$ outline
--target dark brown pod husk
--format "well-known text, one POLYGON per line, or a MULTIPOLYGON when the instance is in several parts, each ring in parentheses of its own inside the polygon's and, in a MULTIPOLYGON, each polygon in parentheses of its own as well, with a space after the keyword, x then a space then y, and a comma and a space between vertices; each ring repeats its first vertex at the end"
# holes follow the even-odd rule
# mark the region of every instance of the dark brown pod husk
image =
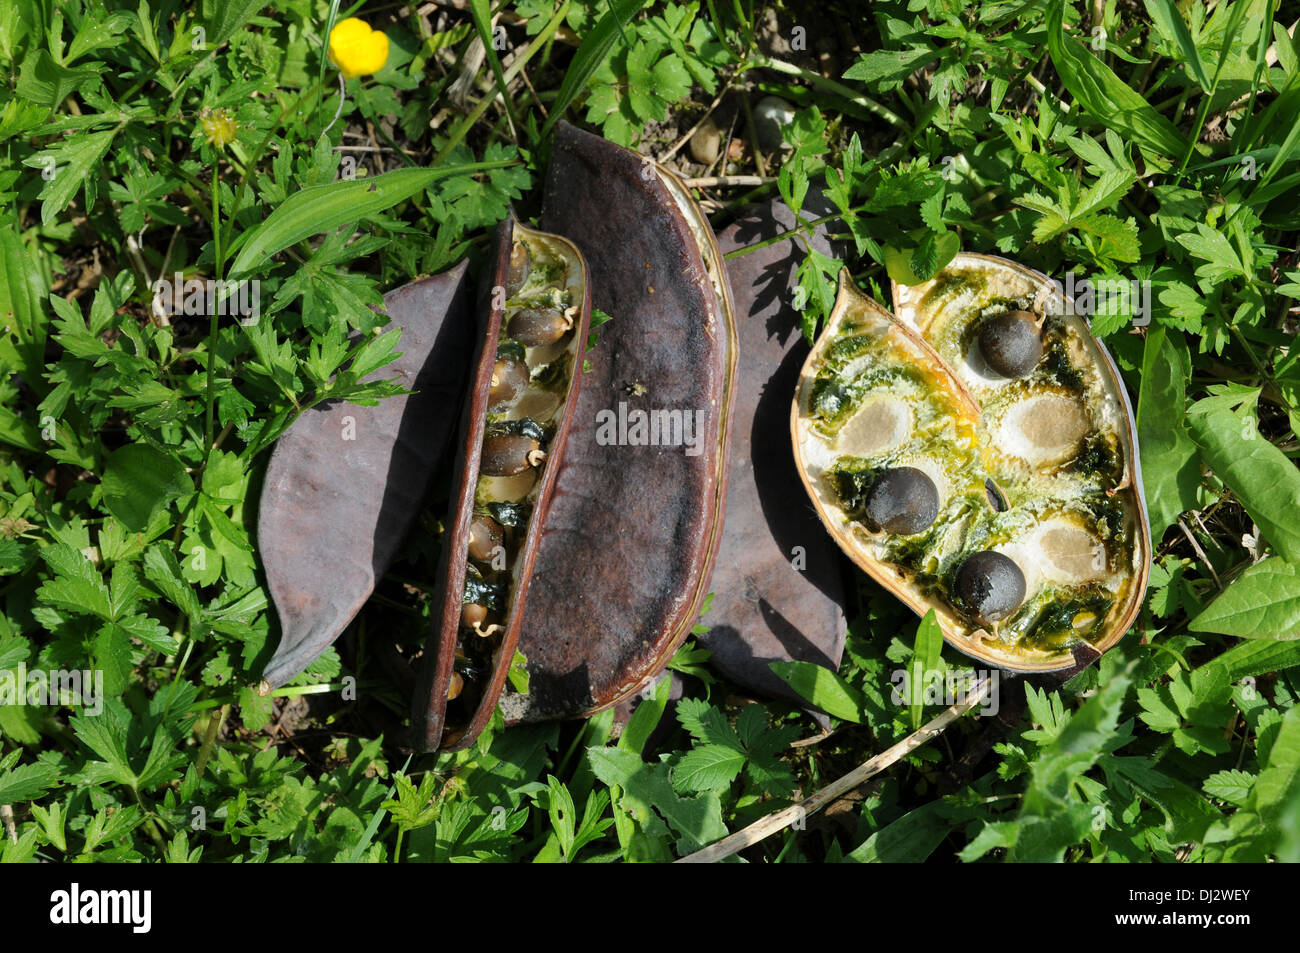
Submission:
MULTIPOLYGON (((788 428, 789 400, 809 348, 801 333, 800 314, 794 305, 798 266, 806 254, 801 243, 788 239, 727 260, 740 344, 725 527, 710 586, 714 598, 701 621, 710 631, 698 639, 712 654, 712 664, 730 679, 760 693, 809 704, 769 667, 773 661, 804 661, 838 669, 847 628, 844 604, 844 560, 811 507, 803 504, 803 487, 794 463, 788 428)), ((718 237, 723 254, 792 231, 796 218, 780 198, 746 212, 718 237)), ((805 201, 804 218, 820 218, 834 210, 815 192, 805 201)), ((836 257, 823 224, 809 238, 813 248, 825 256, 836 257)))
POLYGON ((736 358, 735 330, 725 272, 710 225, 675 175, 642 156, 561 122, 556 131, 540 226, 569 238, 585 251, 591 271, 594 306, 612 316, 590 353, 567 450, 559 463, 556 490, 538 550, 519 648, 528 661, 530 692, 503 694, 500 705, 508 723, 590 714, 635 694, 661 671, 697 620, 721 534, 736 358), (652 411, 664 412, 695 428, 689 455, 683 428, 678 445, 649 445, 649 433, 632 429, 652 411))
POLYGON ((285 684, 301 672, 341 634, 385 573, 419 511, 432 476, 450 441, 472 347, 472 299, 466 279, 465 263, 443 274, 413 282, 384 295, 391 328, 401 328, 398 359, 375 373, 377 377, 394 379, 413 394, 385 399, 372 407, 333 401, 305 411, 277 442, 269 462, 260 501, 257 537, 259 554, 281 625, 281 642, 263 672, 263 692, 285 684))
POLYGON ((480 296, 482 317, 473 377, 462 415, 452 499, 433 602, 434 611, 412 710, 414 744, 420 751, 457 750, 473 743, 495 710, 516 651, 542 527, 546 522, 557 475, 556 460, 562 458, 574 415, 591 309, 590 283, 584 255, 569 240, 525 227, 511 218, 498 227, 495 257, 484 272, 480 296), (510 318, 524 308, 537 306, 544 298, 567 315, 573 325, 554 343, 527 347, 506 337, 510 318), (493 373, 502 357, 528 364, 531 382, 509 400, 493 400, 493 373), (471 530, 485 515, 504 527, 504 543, 494 557, 474 559, 482 538, 471 530), (526 465, 517 468, 513 458, 522 446, 526 465), (464 606, 481 605, 486 611, 466 615, 464 606), (527 257, 516 252, 520 244, 528 246, 527 257))

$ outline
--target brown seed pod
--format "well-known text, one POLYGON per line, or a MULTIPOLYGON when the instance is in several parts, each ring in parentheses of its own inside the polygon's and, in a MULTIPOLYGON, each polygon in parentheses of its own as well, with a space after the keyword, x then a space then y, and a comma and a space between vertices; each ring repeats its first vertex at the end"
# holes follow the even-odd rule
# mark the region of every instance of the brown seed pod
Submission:
POLYGON ((559 474, 540 542, 524 619, 521 650, 528 660, 529 694, 504 694, 500 704, 508 722, 581 715, 608 707, 635 693, 660 671, 697 621, 721 532, 736 355, 735 331, 725 273, 710 225, 675 175, 639 155, 561 122, 557 125, 541 220, 542 227, 572 239, 589 258, 594 304, 614 319, 600 329, 600 343, 590 351, 567 450, 546 464, 559 474), (692 444, 663 447, 625 427, 620 440, 617 416, 676 411, 683 429, 690 414, 692 444))
POLYGON ((451 505, 433 602, 435 608, 412 710, 415 746, 421 751, 451 750, 472 744, 496 708, 518 642, 522 612, 527 605, 541 527, 549 506, 558 471, 547 460, 563 456, 579 390, 581 349, 585 344, 591 304, 587 264, 575 245, 562 237, 530 229, 511 218, 498 228, 495 260, 482 279, 483 314, 475 372, 463 411, 451 505), (493 402, 493 375, 500 363, 499 346, 509 314, 523 306, 515 300, 500 308, 491 291, 509 282, 508 272, 521 258, 516 249, 526 247, 531 277, 523 285, 522 297, 544 296, 572 312, 575 332, 562 349, 528 352, 523 360, 528 382, 507 400, 493 402), (492 548, 506 544, 510 574, 480 574, 468 560, 492 557, 492 548), (468 659, 464 689, 456 699, 447 698, 457 655, 468 659), (534 372, 549 382, 544 402, 533 399, 543 386, 530 381, 534 372), (518 521, 507 539, 500 521, 508 511, 518 521), (542 427, 550 435, 544 451, 538 439, 542 427), (488 434, 488 408, 497 422, 488 434), (549 284, 540 283, 540 275, 550 275, 549 284))
MULTIPOLYGON (((843 579, 848 566, 811 507, 790 505, 803 491, 793 462, 787 427, 790 397, 809 349, 800 330, 801 314, 792 304, 798 283, 796 270, 805 253, 803 243, 788 238, 728 260, 726 266, 734 301, 740 345, 724 531, 709 587, 714 599, 700 621, 710 629, 697 640, 713 654, 709 663, 738 684, 806 706, 810 704, 769 667, 773 661, 806 661, 838 670, 847 628, 843 579)), ((717 238, 723 253, 792 232, 797 222, 780 198, 746 211, 717 238)), ((804 217, 819 218, 834 210, 815 190, 805 198, 804 217)), ((839 258, 839 251, 826 239, 827 225, 820 225, 807 239, 820 254, 839 258)))
POLYGON ((280 643, 262 676, 268 692, 295 677, 339 636, 385 573, 419 510, 433 473, 451 440, 455 406, 459 405, 472 347, 472 303, 464 263, 447 273, 408 284, 384 295, 391 328, 401 328, 400 358, 377 373, 414 393, 382 400, 373 408, 335 401, 306 410, 278 440, 269 462, 259 505, 257 539, 259 555, 280 620, 280 643))

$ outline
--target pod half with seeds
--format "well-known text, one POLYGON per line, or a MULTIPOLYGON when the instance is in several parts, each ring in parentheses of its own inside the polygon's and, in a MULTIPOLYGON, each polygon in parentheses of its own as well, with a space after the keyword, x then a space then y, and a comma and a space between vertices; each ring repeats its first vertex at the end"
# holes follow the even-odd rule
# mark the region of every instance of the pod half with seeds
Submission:
POLYGON ((495 260, 485 275, 482 297, 486 303, 475 373, 463 412, 460 453, 434 601, 435 608, 413 706, 416 746, 422 750, 454 750, 469 745, 483 729, 496 706, 515 656, 541 530, 549 510, 557 471, 552 462, 563 454, 574 412, 591 308, 587 266, 581 251, 567 239, 528 228, 512 218, 498 228, 495 260), (559 315, 549 332, 538 334, 531 314, 559 315))
POLYGON ((1068 311, 1048 279, 1012 263, 977 255, 959 255, 947 269, 922 286, 894 286, 894 315, 858 293, 845 273, 832 318, 805 364, 791 415, 797 464, 822 521, 853 561, 920 614, 933 608, 949 643, 974 658, 1012 671, 1058 672, 1074 667, 1078 648, 1090 659, 1114 644, 1133 622, 1144 592, 1151 555, 1131 409, 1115 367, 1084 321, 1068 311))
POLYGON ((542 537, 524 620, 521 649, 528 662, 529 692, 507 692, 500 701, 507 723, 584 715, 613 705, 643 689, 662 669, 698 619, 721 534, 737 353, 730 294, 720 252, 708 221, 674 173, 633 152, 560 122, 557 126, 540 224, 579 244, 590 263, 594 305, 612 317, 589 354, 568 448, 560 459, 553 452, 544 467, 559 469, 557 488, 542 537), (616 419, 629 423, 621 432, 614 424, 602 432, 597 421, 616 419), (640 419, 649 424, 639 438, 630 422, 640 419))

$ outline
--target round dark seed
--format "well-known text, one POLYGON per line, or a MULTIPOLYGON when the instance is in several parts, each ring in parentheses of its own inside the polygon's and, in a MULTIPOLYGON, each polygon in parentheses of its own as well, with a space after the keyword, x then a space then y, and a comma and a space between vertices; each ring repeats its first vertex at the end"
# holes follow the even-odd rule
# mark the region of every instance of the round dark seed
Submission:
POLYGON ((489 400, 493 406, 514 400, 528 384, 530 379, 529 368, 522 362, 503 358, 497 360, 493 367, 489 400))
POLYGON ((503 546, 504 532, 500 524, 487 515, 478 515, 472 521, 469 529, 468 552, 472 558, 485 562, 492 559, 498 547, 503 546))
POLYGON ((869 521, 876 528, 895 535, 914 535, 928 529, 937 517, 939 509, 939 496, 934 483, 923 471, 912 467, 900 467, 887 470, 876 480, 866 498, 866 511, 869 521))
POLYGON ((1009 378, 1019 378, 1029 375, 1038 364, 1043 354, 1041 335, 1033 314, 1023 311, 1011 311, 991 318, 984 322, 979 334, 979 347, 985 363, 996 373, 1009 378))
POLYGON ((957 598, 983 623, 991 623, 1007 617, 1019 607, 1025 598, 1026 584, 1023 573, 1014 561, 1003 554, 989 550, 975 553, 964 560, 957 572, 955 584, 957 598))
POLYGON ((569 331, 570 323, 560 311, 548 308, 522 308, 511 317, 508 324, 508 335, 529 347, 550 345, 558 341, 569 331))
POLYGON ((514 476, 527 470, 535 464, 533 455, 540 449, 538 441, 530 437, 512 434, 501 434, 484 439, 480 468, 481 473, 488 476, 514 476))

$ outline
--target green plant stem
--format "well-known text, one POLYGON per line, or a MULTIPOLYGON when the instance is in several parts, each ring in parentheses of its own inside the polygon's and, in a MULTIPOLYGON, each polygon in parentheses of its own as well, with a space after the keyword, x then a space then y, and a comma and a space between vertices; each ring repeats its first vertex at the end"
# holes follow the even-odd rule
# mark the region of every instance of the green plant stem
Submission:
POLYGON ((840 83, 798 66, 769 56, 752 56, 742 66, 741 72, 754 68, 768 69, 801 79, 811 85, 817 86, 863 108, 894 126, 901 128, 907 124, 900 117, 883 105, 840 83))
MULTIPOLYGON (((551 38, 558 29, 569 6, 566 1, 519 58, 504 73, 503 84, 508 85, 523 69, 540 48, 551 38)), ((482 97, 471 113, 461 120, 449 135, 448 140, 432 161, 431 166, 438 166, 464 139, 496 97, 492 95, 482 97)))
POLYGON ((216 716, 210 719, 201 749, 196 764, 196 771, 197 779, 201 780, 210 756, 217 735, 229 711, 229 704, 223 704, 216 716))

